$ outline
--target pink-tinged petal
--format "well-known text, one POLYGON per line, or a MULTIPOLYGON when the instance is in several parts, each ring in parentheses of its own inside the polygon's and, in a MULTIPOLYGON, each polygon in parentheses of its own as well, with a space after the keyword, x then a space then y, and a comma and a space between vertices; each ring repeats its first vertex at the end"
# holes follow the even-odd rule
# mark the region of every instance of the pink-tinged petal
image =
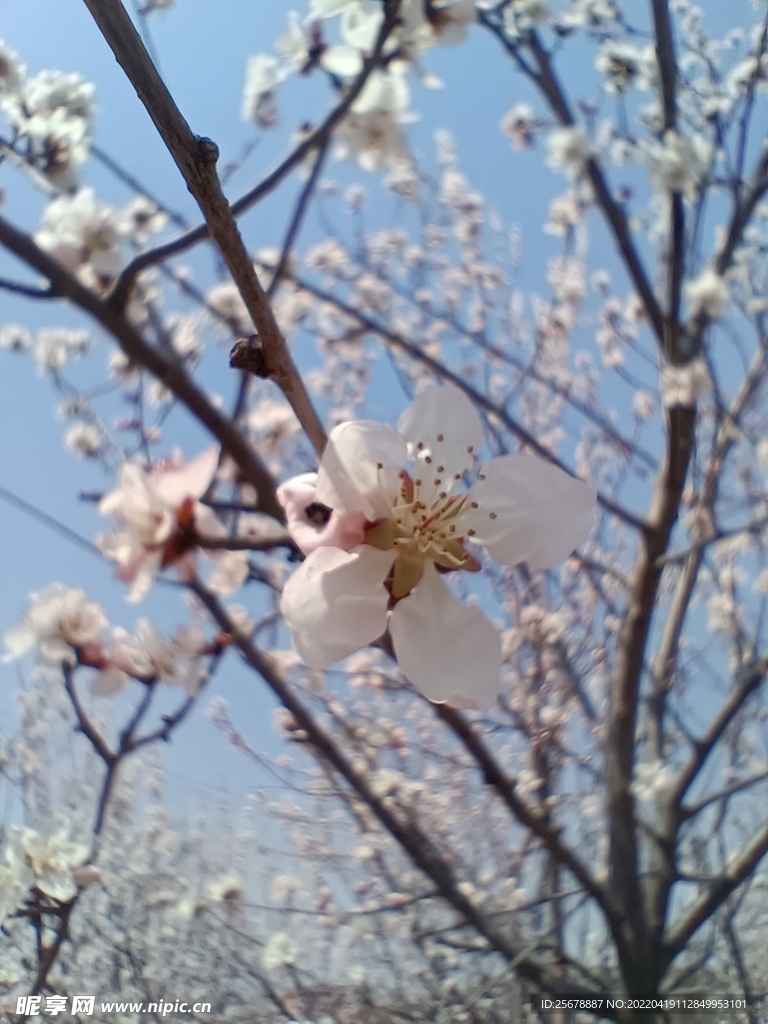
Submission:
POLYGON ((113 666, 104 670, 97 675, 91 687, 91 693, 98 696, 110 696, 121 692, 129 686, 131 681, 128 675, 121 670, 113 666))
POLYGON ((201 453, 189 463, 178 468, 169 468, 155 467, 150 474, 151 486, 157 497, 170 508, 176 508, 187 498, 199 498, 206 492, 218 467, 219 453, 219 446, 214 446, 201 453))
POLYGON ((398 430, 408 445, 409 454, 415 458, 431 457, 430 472, 438 466, 444 466, 443 478, 452 478, 455 473, 463 473, 472 462, 483 441, 483 427, 471 400, 458 388, 449 386, 427 389, 419 394, 403 413, 398 424, 398 430))
POLYGON ((313 552, 289 579, 284 588, 281 603, 281 610, 299 653, 311 669, 326 669, 335 662, 355 652, 383 634, 386 627, 389 595, 383 584, 393 562, 393 554, 364 546, 355 552, 346 552, 338 548, 322 547, 313 552))
POLYGON ((351 512, 360 512, 370 519, 382 518, 389 515, 400 488, 400 474, 407 457, 405 445, 396 432, 388 426, 370 421, 350 421, 338 425, 332 430, 320 464, 317 480, 317 500, 331 508, 351 512))
POLYGON ((533 569, 550 568, 567 556, 587 537, 592 526, 596 497, 594 489, 549 463, 530 455, 501 456, 482 467, 482 476, 471 489, 471 497, 477 502, 478 508, 464 517, 461 523, 475 529, 474 541, 486 547, 494 560, 507 566, 525 562, 533 569))
POLYGON ((495 702, 500 687, 501 651, 498 632, 479 609, 463 605, 451 592, 433 566, 429 563, 420 582, 411 594, 396 604, 390 619, 390 630, 399 666, 404 675, 431 701, 448 703, 457 707, 487 709, 495 702))
POLYGON ((318 503, 316 482, 318 474, 308 473, 293 478, 277 488, 277 499, 285 509, 287 525, 290 535, 306 556, 321 546, 337 547, 349 551, 365 543, 365 514, 361 512, 348 512, 335 508, 326 523, 312 519, 307 511, 313 504, 318 503))

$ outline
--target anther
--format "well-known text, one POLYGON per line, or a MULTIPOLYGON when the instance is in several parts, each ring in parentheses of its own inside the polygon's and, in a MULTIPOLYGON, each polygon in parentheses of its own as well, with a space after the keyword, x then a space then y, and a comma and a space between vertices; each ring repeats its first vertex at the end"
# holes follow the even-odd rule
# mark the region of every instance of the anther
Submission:
POLYGON ((474 509, 478 508, 478 503, 474 501, 470 502, 470 506, 473 510, 474 509))
POLYGON ((487 477, 483 474, 478 474, 478 479, 481 480, 485 480, 486 478, 487 477))
POLYGON ((384 468, 382 463, 381 462, 377 462, 377 468, 378 470, 382 470, 384 468))
POLYGON ((445 471, 445 467, 443 466, 438 466, 437 468, 437 472, 439 473, 443 473, 445 471))
POLYGON ((468 454, 472 454, 474 450, 474 446, 470 446, 472 445, 468 446, 466 450, 468 454))
POLYGON ((457 481, 461 479, 461 474, 457 473, 456 473, 453 478, 456 482, 457 481))
POLYGON ((444 435, 442 434, 438 434, 437 437, 437 441, 439 442, 443 442, 444 438, 444 435))
POLYGON ((438 486, 439 486, 441 482, 441 478, 440 477, 436 477, 433 481, 433 485, 437 487, 438 486))
POLYGON ((468 529, 467 532, 467 536, 474 536, 477 532, 473 529, 468 529))
POLYGON ((424 461, 428 464, 432 464, 432 460, 430 456, 426 456, 424 461))
POLYGON ((419 441, 416 446, 417 448, 417 450, 421 451, 424 447, 424 446, 423 442, 419 441))
POLYGON ((447 492, 443 491, 439 492, 439 498, 441 499, 445 499, 447 496, 447 492))
POLYGON ((494 520, 499 517, 497 515, 495 512, 492 512, 488 514, 490 519, 494 520))

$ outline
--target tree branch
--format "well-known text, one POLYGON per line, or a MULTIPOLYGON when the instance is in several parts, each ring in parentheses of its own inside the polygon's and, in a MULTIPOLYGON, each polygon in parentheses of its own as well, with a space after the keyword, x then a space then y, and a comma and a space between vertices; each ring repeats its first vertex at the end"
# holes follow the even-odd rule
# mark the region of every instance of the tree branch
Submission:
POLYGON ((212 141, 193 134, 149 56, 139 34, 120 0, 84 0, 98 27, 140 98, 202 212, 212 239, 217 246, 259 334, 265 366, 265 374, 281 388, 318 455, 322 453, 326 439, 325 431, 296 368, 240 234, 232 211, 223 193, 216 169, 218 149, 212 141))

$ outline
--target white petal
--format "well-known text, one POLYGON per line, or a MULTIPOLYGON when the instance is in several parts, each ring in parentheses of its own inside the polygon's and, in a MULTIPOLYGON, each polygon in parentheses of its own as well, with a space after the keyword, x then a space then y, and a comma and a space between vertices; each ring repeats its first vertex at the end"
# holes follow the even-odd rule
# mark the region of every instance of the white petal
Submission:
POLYGON ((415 458, 419 452, 422 458, 428 456, 432 459, 432 466, 443 465, 448 476, 463 472, 472 462, 483 440, 483 427, 471 400, 460 389, 450 386, 428 389, 418 395, 402 415, 397 428, 408 445, 409 454, 415 458))
POLYGON ((343 45, 336 45, 326 48, 320 60, 321 65, 326 71, 341 77, 351 77, 357 75, 361 71, 363 63, 362 53, 356 48, 343 45))
POLYGON ((65 902, 73 898, 77 890, 71 871, 67 868, 55 870, 46 870, 36 881, 37 887, 52 898, 65 902))
POLYGON ((371 519, 389 516, 400 487, 399 474, 407 458, 405 446, 396 432, 388 426, 369 421, 350 421, 338 425, 332 430, 320 464, 317 480, 317 500, 331 508, 354 512, 362 512, 371 519))
POLYGON ((410 595, 396 604, 390 619, 390 630, 399 666, 406 677, 430 700, 465 707, 489 708, 494 703, 499 690, 499 676, 501 665, 501 652, 498 632, 479 609, 465 606, 450 591, 433 566, 429 563, 420 582, 410 595))
POLYGON ((91 687, 91 693, 98 696, 110 696, 115 694, 121 692, 129 686, 131 681, 128 675, 121 670, 113 667, 102 671, 97 675, 91 687))
POLYGON ((374 4, 369 2, 348 5, 342 13, 340 28, 341 35, 345 43, 364 51, 369 51, 373 48, 383 17, 383 12, 380 5, 374 4))
POLYGON ((165 470, 157 469, 151 473, 151 487, 156 494, 168 507, 175 508, 188 497, 199 498, 205 493, 217 468, 219 456, 219 446, 213 446, 203 452, 190 462, 181 468, 165 470))
POLYGON ((531 455, 500 456, 481 468, 485 479, 472 486, 471 493, 479 508, 462 520, 462 525, 469 523, 477 530, 473 540, 485 546, 494 560, 506 566, 526 562, 533 570, 552 567, 572 552, 589 534, 595 505, 595 491, 588 485, 572 477, 552 464, 531 455))
POLYGON ((353 553, 336 548, 322 547, 313 552, 286 583, 281 600, 281 611, 292 634, 297 650, 310 668, 323 669, 363 647, 385 633, 389 595, 383 584, 393 562, 393 553, 363 546, 353 553))
POLYGON ((26 625, 22 624, 15 627, 5 634, 4 640, 8 653, 3 661, 10 661, 22 656, 32 649, 37 642, 38 638, 33 629, 26 625))

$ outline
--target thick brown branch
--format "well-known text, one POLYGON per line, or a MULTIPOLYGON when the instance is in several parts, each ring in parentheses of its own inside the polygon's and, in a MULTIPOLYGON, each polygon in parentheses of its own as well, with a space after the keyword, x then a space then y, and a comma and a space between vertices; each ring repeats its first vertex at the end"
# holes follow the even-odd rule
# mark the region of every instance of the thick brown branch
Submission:
POLYGON ((635 963, 623 966, 640 984, 656 984, 654 965, 641 962, 648 950, 647 924, 640 883, 634 800, 631 789, 635 747, 635 735, 641 675, 652 616, 662 571, 657 559, 666 551, 677 516, 693 443, 696 416, 695 409, 676 407, 669 410, 668 453, 658 478, 648 517, 649 527, 643 538, 633 571, 631 590, 612 680, 606 755, 606 767, 610 845, 609 854, 611 893, 621 904, 635 949, 635 963))

